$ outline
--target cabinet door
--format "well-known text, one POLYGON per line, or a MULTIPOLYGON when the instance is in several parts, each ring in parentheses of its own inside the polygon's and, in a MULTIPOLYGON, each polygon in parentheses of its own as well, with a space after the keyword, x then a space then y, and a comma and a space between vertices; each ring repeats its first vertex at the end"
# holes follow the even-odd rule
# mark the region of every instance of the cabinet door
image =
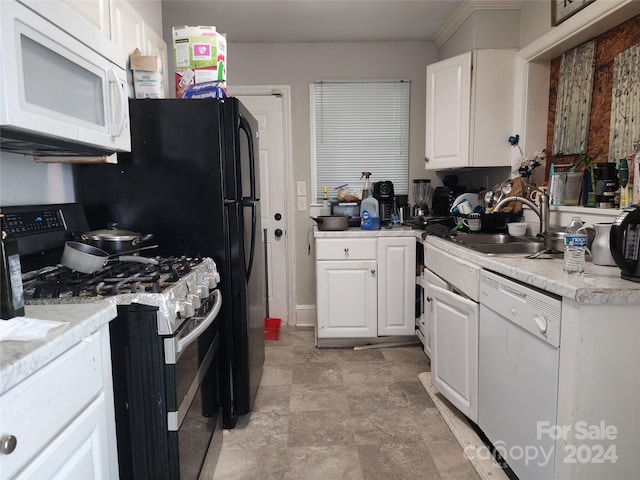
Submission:
POLYGON ((61 0, 61 2, 79 14, 84 18, 97 30, 106 38, 110 38, 110 17, 109 0, 61 0))
POLYGON ((427 66, 426 93, 426 149, 425 166, 426 170, 468 166, 469 161, 470 112, 471 104, 471 65, 472 53, 468 52, 427 66))
POLYGON ((377 276, 375 259, 363 261, 318 261, 316 265, 317 285, 317 304, 318 338, 342 338, 377 337, 377 276))
POLYGON ((429 284, 429 294, 433 304, 431 357, 432 379, 433 384, 452 404, 473 421, 477 423, 477 388, 478 366, 478 304, 460 295, 432 284, 429 284))
POLYGON ((145 26, 144 21, 140 15, 131 4, 124 0, 112 0, 111 5, 111 39, 121 50, 127 57, 127 65, 129 65, 128 58, 136 48, 144 49, 144 32, 145 26))
POLYGON ((101 394, 79 416, 68 428, 58 434, 42 453, 29 463, 26 469, 17 476, 15 480, 24 479, 44 478, 51 479, 67 479, 71 478, 80 479, 117 478, 117 472, 109 470, 111 462, 107 461, 109 457, 107 418, 107 407, 104 394, 101 394))
POLYGON ((377 248, 378 280, 378 311, 377 332, 378 336, 397 335, 415 335, 415 299, 416 267, 415 263, 416 247, 416 240, 412 237, 379 237, 377 248))
POLYGON ((444 289, 447 287, 447 283, 439 277, 429 270, 424 270, 424 306, 422 316, 422 322, 424 326, 425 334, 425 338, 424 349, 426 354, 431 358, 432 354, 432 330, 434 303, 430 291, 430 286, 434 285, 444 289))

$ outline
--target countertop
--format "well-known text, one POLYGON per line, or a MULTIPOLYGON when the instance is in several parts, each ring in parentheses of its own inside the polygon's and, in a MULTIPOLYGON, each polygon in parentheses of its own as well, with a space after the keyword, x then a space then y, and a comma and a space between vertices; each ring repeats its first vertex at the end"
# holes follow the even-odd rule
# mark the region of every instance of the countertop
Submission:
POLYGON ((82 304, 38 305, 29 305, 25 307, 25 316, 31 318, 67 322, 69 324, 51 329, 46 336, 41 339, 29 341, 0 341, 0 395, 5 392, 96 331, 117 316, 116 305, 106 302, 95 302, 82 304))
MULTIPOLYGON (((640 283, 625 280, 620 277, 620 269, 616 267, 595 265, 588 259, 583 275, 569 275, 563 272, 563 261, 561 256, 550 258, 526 259, 524 255, 504 256, 487 256, 438 237, 434 236, 427 236, 423 242, 434 246, 459 258, 472 262, 484 268, 546 291, 563 297, 571 299, 580 304, 640 304, 640 283)), ((419 239, 423 232, 414 231, 419 239)))
POLYGON ((399 227, 383 227, 378 230, 364 230, 359 227, 353 227, 340 231, 321 231, 316 227, 314 227, 314 238, 330 238, 379 237, 408 237, 419 236, 422 232, 422 230, 416 230, 406 226, 401 226, 399 227))

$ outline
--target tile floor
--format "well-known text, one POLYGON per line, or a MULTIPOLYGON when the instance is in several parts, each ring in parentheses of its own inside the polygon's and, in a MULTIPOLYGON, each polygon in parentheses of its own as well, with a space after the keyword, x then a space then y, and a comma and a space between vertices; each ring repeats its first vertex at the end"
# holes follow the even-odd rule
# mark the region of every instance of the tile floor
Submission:
POLYGON ((430 370, 430 363, 419 346, 367 349, 315 349, 313 329, 307 328, 283 327, 278 341, 267 342, 265 366, 254 409, 249 415, 242 417, 234 430, 224 430, 223 443, 213 480, 329 480, 453 479, 462 480, 479 478, 418 378, 418 374, 430 370))

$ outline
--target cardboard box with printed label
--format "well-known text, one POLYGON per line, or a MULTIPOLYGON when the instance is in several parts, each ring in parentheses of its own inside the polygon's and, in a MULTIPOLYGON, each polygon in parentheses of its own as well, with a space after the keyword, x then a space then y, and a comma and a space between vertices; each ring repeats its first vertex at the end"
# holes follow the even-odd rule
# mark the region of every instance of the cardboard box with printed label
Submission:
POLYGON ((163 68, 161 60, 156 56, 144 56, 137 48, 130 57, 130 64, 133 76, 135 98, 164 98, 164 83, 163 68))
POLYGON ((215 26, 182 26, 172 28, 173 47, 175 71, 176 96, 181 99, 184 89, 190 85, 215 81, 226 82, 226 39, 223 34, 217 32, 215 26))

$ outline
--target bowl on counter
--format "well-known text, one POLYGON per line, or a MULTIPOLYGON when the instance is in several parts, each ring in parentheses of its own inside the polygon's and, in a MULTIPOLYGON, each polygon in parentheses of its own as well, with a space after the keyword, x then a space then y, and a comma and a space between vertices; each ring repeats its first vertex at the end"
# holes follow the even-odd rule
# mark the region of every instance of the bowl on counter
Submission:
POLYGON ((509 235, 517 237, 524 236, 526 233, 528 224, 524 222, 507 222, 507 227, 509 235))

